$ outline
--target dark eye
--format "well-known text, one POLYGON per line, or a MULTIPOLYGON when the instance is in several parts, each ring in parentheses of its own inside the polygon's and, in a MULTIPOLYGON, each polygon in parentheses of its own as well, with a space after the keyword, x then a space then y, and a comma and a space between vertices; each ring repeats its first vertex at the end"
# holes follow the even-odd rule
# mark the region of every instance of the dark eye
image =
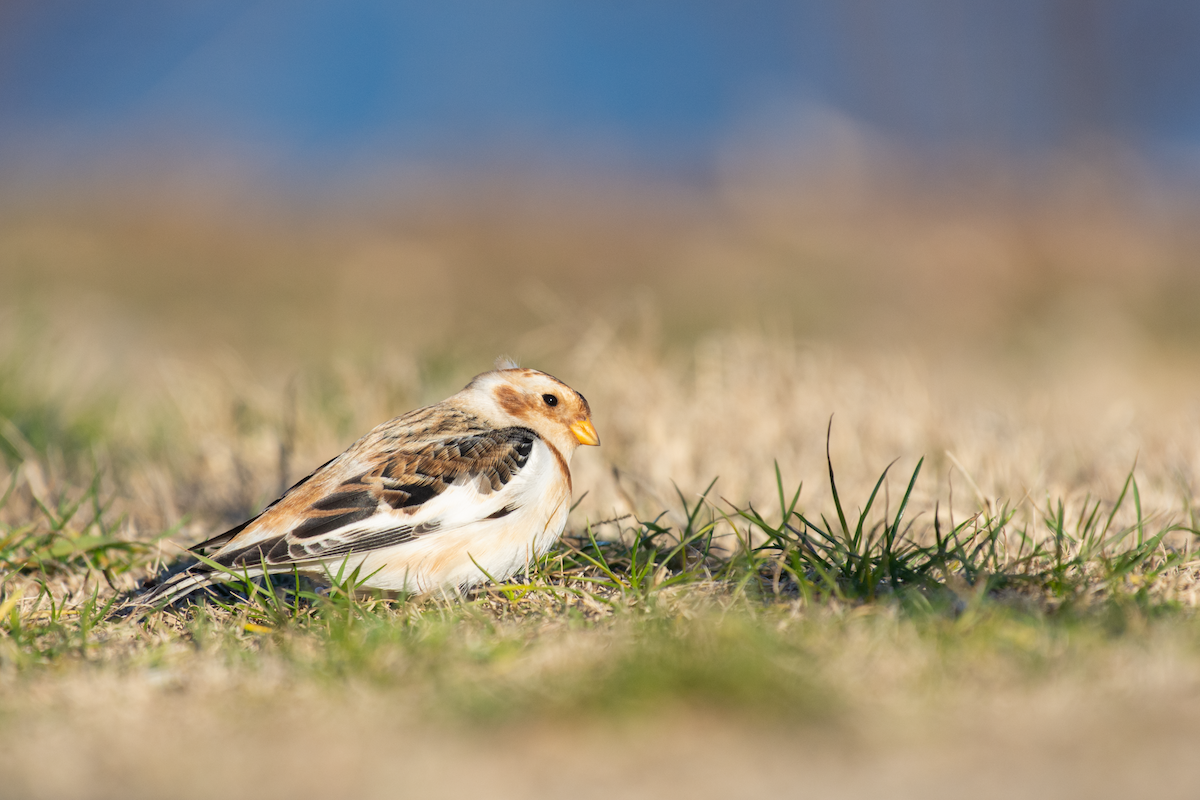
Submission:
POLYGON ((553 407, 558 404, 558 399, 555 395, 551 394, 545 394, 541 396, 543 400, 548 406, 553 407))

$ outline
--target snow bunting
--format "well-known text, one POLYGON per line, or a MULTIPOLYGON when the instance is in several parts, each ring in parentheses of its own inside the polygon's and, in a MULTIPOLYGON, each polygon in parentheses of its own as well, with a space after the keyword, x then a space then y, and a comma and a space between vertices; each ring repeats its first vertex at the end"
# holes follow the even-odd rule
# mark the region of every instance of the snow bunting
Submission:
POLYGON ((357 570, 364 587, 415 592, 475 585, 487 579, 504 580, 549 549, 565 528, 572 492, 569 462, 578 445, 599 445, 587 399, 552 376, 533 369, 501 368, 476 376, 463 390, 439 403, 404 414, 375 428, 338 456, 304 478, 254 518, 191 549, 195 552, 209 551, 208 560, 170 577, 139 600, 143 604, 170 603, 197 589, 236 576, 293 572, 320 577, 357 570))

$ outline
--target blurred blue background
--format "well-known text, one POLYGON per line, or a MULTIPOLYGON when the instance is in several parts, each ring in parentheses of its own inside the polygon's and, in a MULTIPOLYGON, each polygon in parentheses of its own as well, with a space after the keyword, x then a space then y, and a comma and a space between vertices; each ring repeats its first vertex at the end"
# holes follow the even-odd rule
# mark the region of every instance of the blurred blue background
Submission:
POLYGON ((267 163, 281 175, 326 172, 383 158, 453 169, 561 163, 703 179, 729 143, 782 129, 802 143, 808 111, 834 112, 924 158, 969 151, 1018 156, 1071 148, 1100 137, 1140 154, 1167 172, 1194 170, 1200 143, 1200 4, 1192 0, 1008 0, 997 2, 823 0, 731 2, 582 2, 447 0, 434 3, 199 0, 195 2, 38 0, 0 5, 0 177, 52 175, 121 155, 207 158, 222 153, 267 163))

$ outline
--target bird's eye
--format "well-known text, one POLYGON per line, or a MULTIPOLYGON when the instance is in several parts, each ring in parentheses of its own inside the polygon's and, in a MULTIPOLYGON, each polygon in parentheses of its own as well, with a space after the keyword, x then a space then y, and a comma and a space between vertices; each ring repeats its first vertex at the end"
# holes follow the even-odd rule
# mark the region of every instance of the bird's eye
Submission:
POLYGON ((558 404, 558 399, 555 395, 551 394, 545 394, 541 396, 543 400, 548 406, 553 407, 558 404))

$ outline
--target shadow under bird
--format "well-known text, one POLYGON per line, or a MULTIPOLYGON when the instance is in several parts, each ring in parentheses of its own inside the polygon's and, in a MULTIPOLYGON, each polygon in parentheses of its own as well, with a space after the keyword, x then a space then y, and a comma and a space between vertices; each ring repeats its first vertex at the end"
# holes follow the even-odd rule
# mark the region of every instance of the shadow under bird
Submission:
POLYGON ((546 552, 563 532, 572 501, 570 460, 578 445, 599 445, 587 399, 551 375, 532 369, 510 367, 479 374, 461 391, 439 403, 404 414, 374 428, 344 452, 305 477, 254 518, 190 549, 207 559, 167 578, 137 600, 140 605, 169 604, 203 587, 243 576, 297 572, 319 578, 358 571, 360 586, 417 593, 476 585, 488 579, 505 580, 546 552))

